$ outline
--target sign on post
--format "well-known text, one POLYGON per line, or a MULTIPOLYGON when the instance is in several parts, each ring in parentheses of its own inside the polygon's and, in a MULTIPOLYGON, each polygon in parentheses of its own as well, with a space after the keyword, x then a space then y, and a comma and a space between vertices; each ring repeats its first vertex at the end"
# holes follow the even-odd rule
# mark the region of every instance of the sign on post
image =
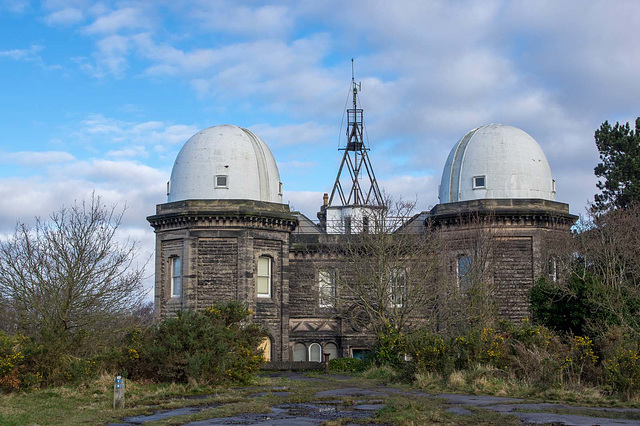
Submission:
POLYGON ((120 408, 124 408, 125 400, 125 379, 120 375, 115 378, 114 387, 114 409, 120 408))

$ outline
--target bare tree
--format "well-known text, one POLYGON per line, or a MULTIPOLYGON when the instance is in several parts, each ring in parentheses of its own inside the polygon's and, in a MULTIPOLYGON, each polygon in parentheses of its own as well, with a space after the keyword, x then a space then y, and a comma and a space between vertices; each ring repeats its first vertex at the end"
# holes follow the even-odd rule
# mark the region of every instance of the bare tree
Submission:
MULTIPOLYGON (((596 213, 593 208, 587 217, 581 221, 580 230, 573 235, 574 248, 572 259, 575 265, 571 273, 578 274, 578 278, 585 280, 587 274, 591 274, 601 286, 590 301, 602 311, 615 318, 615 322, 640 332, 640 317, 638 317, 638 308, 640 301, 640 206, 636 204, 623 209, 613 209, 603 213, 596 213)), ((590 324, 596 331, 602 324, 590 324)))
POLYGON ((118 241, 117 234, 124 212, 102 205, 100 197, 94 195, 89 202, 76 203, 51 214, 47 221, 37 217, 34 226, 18 223, 12 236, 5 241, 0 241, 0 304, 3 311, 12 313, 11 323, 3 326, 33 335, 44 331, 60 337, 67 337, 79 333, 108 332, 114 322, 131 315, 132 309, 139 305, 143 298, 142 280, 144 267, 137 265, 138 243, 132 240, 118 241))
POLYGON ((476 213, 458 215, 453 224, 440 227, 434 231, 439 243, 439 254, 445 263, 440 272, 439 279, 440 285, 433 289, 438 291, 439 303, 437 307, 438 328, 443 331, 454 333, 475 325, 491 325, 498 317, 499 312, 498 302, 499 296, 494 279, 497 257, 500 253, 495 249, 501 243, 501 239, 510 237, 510 232, 503 230, 499 231, 492 225, 495 216, 489 212, 483 215, 476 213))
POLYGON ((344 263, 344 268, 338 279, 337 310, 350 321, 379 335, 390 330, 407 331, 418 325, 423 325, 431 316, 438 302, 435 288, 438 284, 441 257, 438 253, 438 240, 429 230, 425 229, 420 218, 412 215, 415 203, 402 200, 394 201, 387 197, 385 209, 370 209, 364 211, 361 218, 363 224, 352 223, 351 228, 361 232, 342 235, 336 247, 344 263))

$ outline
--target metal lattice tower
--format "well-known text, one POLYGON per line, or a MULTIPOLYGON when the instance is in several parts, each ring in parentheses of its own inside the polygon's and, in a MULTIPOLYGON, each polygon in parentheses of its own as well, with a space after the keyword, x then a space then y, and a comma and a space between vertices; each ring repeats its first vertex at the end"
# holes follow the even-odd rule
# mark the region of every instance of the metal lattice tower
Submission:
POLYGON ((346 110, 347 118, 347 126, 346 130, 347 140, 346 147, 338 149, 344 152, 341 164, 329 199, 328 206, 363 206, 379 208, 384 206, 383 199, 370 161, 367 153, 370 149, 365 146, 363 135, 364 131, 363 109, 357 106, 357 95, 361 88, 361 83, 356 83, 353 71, 353 58, 352 60, 352 85, 353 107, 346 110), (333 204, 337 193, 339 204, 333 204), (348 175, 342 176, 345 169, 348 175))

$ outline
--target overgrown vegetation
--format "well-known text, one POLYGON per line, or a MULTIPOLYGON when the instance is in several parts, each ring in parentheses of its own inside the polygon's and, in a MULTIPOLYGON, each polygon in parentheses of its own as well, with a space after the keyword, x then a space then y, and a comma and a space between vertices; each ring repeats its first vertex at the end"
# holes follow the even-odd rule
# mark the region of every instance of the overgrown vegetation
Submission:
POLYGON ((178 312, 177 317, 167 319, 145 330, 135 329, 127 336, 128 343, 123 349, 119 358, 120 368, 133 378, 167 382, 218 384, 228 381, 246 383, 265 360, 258 347, 267 333, 257 325, 245 323, 251 312, 236 301, 212 306, 203 312, 185 311, 178 312))
POLYGON ((119 372, 131 378, 151 382, 217 384, 228 382, 247 383, 264 361, 262 352, 257 348, 266 335, 259 326, 246 322, 251 312, 235 301, 224 304, 215 305, 202 312, 182 311, 177 316, 146 327, 140 325, 131 329, 120 342, 98 356, 82 357, 70 355, 65 345, 41 344, 34 338, 18 334, 10 335, 0 331, 0 390, 7 392, 38 389, 43 386, 86 383, 92 380, 102 371, 119 372))
POLYGON ((429 390, 446 389, 462 392, 494 393, 499 395, 526 396, 543 395, 551 390, 580 394, 589 389, 598 389, 598 395, 617 395, 625 399, 635 399, 640 391, 640 340, 618 328, 613 328, 596 338, 556 332, 543 325, 525 320, 516 325, 509 322, 500 322, 493 328, 471 328, 460 334, 437 333, 427 329, 418 330, 406 335, 398 335, 393 345, 399 353, 406 355, 406 362, 396 358, 390 359, 387 352, 378 347, 370 362, 352 361, 355 365, 341 360, 332 361, 330 366, 337 371, 362 371, 372 367, 384 369, 375 373, 367 372, 364 376, 374 379, 381 375, 385 377, 385 382, 396 380, 413 382, 429 390))

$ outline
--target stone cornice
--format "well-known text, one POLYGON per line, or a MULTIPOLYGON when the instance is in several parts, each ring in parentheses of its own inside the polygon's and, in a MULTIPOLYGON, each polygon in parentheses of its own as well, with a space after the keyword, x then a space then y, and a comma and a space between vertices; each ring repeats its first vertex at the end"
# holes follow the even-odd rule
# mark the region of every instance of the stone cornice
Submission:
POLYGON ((569 228, 579 217, 571 214, 567 204, 547 200, 537 199, 489 199, 487 200, 475 200, 462 202, 441 204, 435 206, 426 217, 425 222, 429 222, 438 227, 458 226, 475 222, 483 226, 492 225, 510 227, 569 228))
POLYGON ((188 200, 157 205, 156 210, 157 214, 147 217, 150 224, 156 231, 169 229, 190 228, 221 228, 238 227, 277 230, 291 232, 297 227, 298 220, 294 214, 290 213, 287 205, 246 200, 188 200))

